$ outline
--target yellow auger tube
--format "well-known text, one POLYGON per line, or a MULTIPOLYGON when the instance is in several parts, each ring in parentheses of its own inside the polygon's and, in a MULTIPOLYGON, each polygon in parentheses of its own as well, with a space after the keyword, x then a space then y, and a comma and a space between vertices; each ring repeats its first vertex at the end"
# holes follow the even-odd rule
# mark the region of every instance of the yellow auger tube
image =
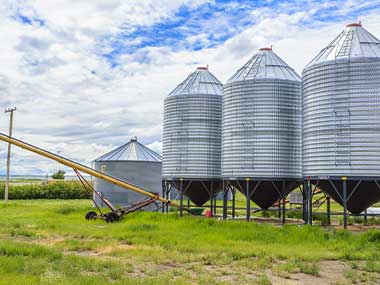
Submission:
MULTIPOLYGON (((157 197, 154 193, 149 192, 135 185, 116 178, 102 173, 89 167, 82 165, 73 161, 47 151, 27 143, 17 139, 8 136, 0 132, 0 140, 11 144, 32 152, 42 156, 56 161, 64 165, 78 170, 90 175, 106 181, 121 187, 141 194, 152 198, 157 197)), ((179 208, 179 205, 168 200, 164 198, 158 196, 157 200, 158 200, 164 203, 168 203, 172 206, 179 208)))

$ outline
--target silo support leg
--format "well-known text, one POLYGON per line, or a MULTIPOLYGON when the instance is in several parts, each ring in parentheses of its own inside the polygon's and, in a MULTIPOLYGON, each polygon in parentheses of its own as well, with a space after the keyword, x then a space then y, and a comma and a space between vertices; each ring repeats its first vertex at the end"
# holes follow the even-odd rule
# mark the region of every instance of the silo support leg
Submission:
POLYGON ((305 225, 306 223, 307 225, 307 221, 306 208, 306 201, 305 197, 302 197, 302 219, 305 225))
POLYGON ((234 219, 236 215, 235 214, 236 202, 235 197, 236 199, 236 189, 234 188, 232 188, 232 216, 234 219))
POLYGON ((343 199, 344 211, 343 215, 344 213, 344 229, 347 229, 347 181, 345 180, 343 180, 343 199))
MULTIPOLYGON (((164 183, 162 181, 162 197, 165 198, 166 198, 165 195, 164 183)), ((162 213, 165 213, 165 205, 166 204, 162 203, 162 213)))
POLYGON ((228 189, 227 191, 225 190, 223 194, 223 218, 224 220, 227 219, 227 203, 228 189))
POLYGON ((303 187, 301 193, 302 193, 303 201, 302 207, 303 209, 303 216, 304 224, 307 224, 308 222, 307 217, 308 219, 307 202, 307 184, 304 180, 303 185, 303 187))
POLYGON ((285 210, 286 204, 286 194, 285 196, 286 190, 286 185, 284 180, 282 183, 282 190, 281 188, 282 196, 283 207, 282 210, 282 224, 285 224, 286 220, 285 214, 286 208, 285 210))
POLYGON ((225 184, 223 180, 223 220, 227 219, 227 201, 228 191, 228 187, 225 187, 225 184))
POLYGON ((332 180, 329 180, 329 181, 335 192, 340 199, 342 201, 344 210, 343 213, 343 219, 344 229, 348 228, 347 227, 347 202, 351 196, 355 191, 359 185, 361 181, 359 181, 352 192, 351 191, 350 197, 347 198, 347 183, 346 179, 342 179, 342 196, 339 190, 337 188, 332 180))
POLYGON ((310 180, 308 180, 304 182, 304 194, 305 200, 304 204, 305 210, 305 224, 313 225, 312 224, 312 191, 311 184, 310 180))
POLYGON ((250 201, 249 184, 249 180, 247 180, 246 183, 246 220, 249 221, 250 221, 250 201))
POLYGON ((217 198, 215 194, 214 197, 214 205, 213 212, 214 210, 213 214, 216 215, 217 203, 217 198))
POLYGON ((309 225, 312 225, 313 221, 312 216, 313 209, 312 208, 313 204, 312 203, 313 195, 312 186, 310 181, 308 181, 308 221, 309 225))
POLYGON ((211 186, 213 191, 213 198, 214 200, 213 207, 214 205, 213 210, 213 215, 216 215, 217 203, 217 194, 214 188, 214 184, 212 180, 211 182, 211 186))
POLYGON ((304 203, 305 211, 305 224, 308 225, 309 223, 309 184, 306 180, 304 183, 304 191, 303 189, 305 200, 305 205, 304 203))
POLYGON ((330 196, 328 196, 326 197, 327 213, 327 225, 331 225, 331 213, 330 200, 331 200, 330 196))
POLYGON ((180 207, 179 212, 180 210, 180 216, 183 216, 183 182, 181 179, 180 184, 180 207))
MULTIPOLYGON (((170 200, 170 193, 172 188, 171 187, 170 185, 168 188, 167 186, 166 195, 168 200, 170 200)), ((166 213, 170 212, 169 211, 169 205, 170 204, 166 203, 166 213)))
MULTIPOLYGON (((162 181, 162 197, 166 199, 166 188, 165 183, 166 182, 162 181)), ((165 213, 165 209, 166 205, 165 203, 162 203, 162 213, 165 213)))
POLYGON ((213 190, 211 187, 210 198, 210 209, 212 216, 213 214, 214 205, 214 201, 213 194, 214 196, 213 190))

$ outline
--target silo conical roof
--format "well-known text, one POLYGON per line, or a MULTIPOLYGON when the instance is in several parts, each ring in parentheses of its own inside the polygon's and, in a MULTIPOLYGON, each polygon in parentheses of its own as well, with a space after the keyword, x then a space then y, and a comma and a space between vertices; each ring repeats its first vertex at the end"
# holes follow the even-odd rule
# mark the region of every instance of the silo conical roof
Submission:
POLYGON ((347 25, 345 29, 326 47, 320 51, 320 52, 306 67, 329 61, 365 58, 380 58, 380 41, 374 36, 361 26, 361 22, 347 25))
POLYGON ((174 96, 199 95, 221 95, 223 86, 221 82, 210 72, 207 67, 199 67, 193 72, 181 83, 168 95, 169 97, 174 96))
POLYGON ((104 161, 150 161, 161 162, 161 156, 157 153, 142 144, 138 142, 136 137, 133 137, 129 142, 111 151, 96 159, 95 162, 104 161))
POLYGON ((261 48, 258 53, 257 53, 241 68, 228 80, 226 84, 232 83, 234 82, 247 80, 270 79, 276 79, 296 81, 301 81, 300 76, 290 67, 277 55, 272 51, 272 48, 261 48))

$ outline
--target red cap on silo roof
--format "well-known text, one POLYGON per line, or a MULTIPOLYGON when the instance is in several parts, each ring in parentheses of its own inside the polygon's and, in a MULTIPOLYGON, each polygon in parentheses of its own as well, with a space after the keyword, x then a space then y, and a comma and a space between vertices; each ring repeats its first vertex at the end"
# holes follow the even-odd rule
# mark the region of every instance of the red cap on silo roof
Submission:
POLYGON ((352 23, 347 25, 346 27, 362 27, 362 25, 360 21, 357 23, 352 23))
POLYGON ((267 47, 263 48, 258 49, 261 51, 272 51, 272 47, 267 47))
POLYGON ((208 70, 208 67, 197 67, 197 70, 208 70))

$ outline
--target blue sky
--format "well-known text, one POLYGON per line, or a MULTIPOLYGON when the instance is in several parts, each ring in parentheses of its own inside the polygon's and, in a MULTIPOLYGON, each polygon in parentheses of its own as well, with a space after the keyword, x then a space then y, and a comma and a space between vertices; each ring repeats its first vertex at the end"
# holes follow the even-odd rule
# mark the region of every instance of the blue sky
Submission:
MULTIPOLYGON (((360 20, 367 29, 376 36, 380 38, 380 6, 378 0, 336 1, 250 1, 166 0, 100 0, 86 1, 64 0, 8 0, 0 2, 0 107, 18 106, 15 115, 15 136, 86 164, 107 151, 126 142, 133 136, 157 151, 161 149, 163 99, 198 65, 209 65, 214 75, 224 82, 254 54, 259 47, 273 45, 274 51, 298 72, 349 23, 360 20)), ((20 174, 41 174, 53 171, 58 165, 16 149, 13 153, 14 164, 13 172, 20 174)), ((0 131, 7 132, 8 118, 3 114, 0 123, 0 131)), ((0 144, 0 158, 5 159, 6 147, 0 144)), ((4 164, 0 164, 0 173, 4 172, 4 164)))
MULTIPOLYGON (((103 38, 107 45, 112 45, 109 51, 101 54, 109 61, 113 68, 119 65, 119 56, 128 53, 133 53, 147 47, 169 47, 174 50, 186 49, 191 50, 201 50, 207 48, 212 48, 223 43, 238 34, 242 31, 256 24, 259 19, 251 15, 252 11, 259 9, 266 9, 271 10, 273 14, 284 12, 295 13, 312 8, 314 3, 310 1, 228 1, 214 1, 205 3, 194 8, 184 5, 180 6, 173 14, 159 22, 149 25, 134 26, 128 23, 122 25, 120 32, 114 35, 103 38), (205 37, 196 37, 203 34, 205 37)), ((353 8, 345 16, 339 13, 341 7, 346 1, 326 1, 324 5, 320 5, 317 13, 299 22, 300 25, 313 26, 323 23, 333 22, 337 19, 337 15, 345 17, 348 19, 356 20, 367 13, 375 10, 379 10, 379 4, 375 1, 366 3, 353 8)), ((136 60, 143 62, 148 59, 145 57, 140 57, 136 60)))
POLYGON ((142 48, 149 47, 156 47, 169 46, 174 50, 182 49, 199 50, 206 48, 212 48, 224 42, 246 28, 254 24, 256 18, 250 17, 250 12, 256 7, 263 7, 268 6, 268 3, 251 1, 240 1, 240 3, 233 1, 217 1, 213 3, 206 3, 194 8, 188 6, 182 5, 170 16, 159 22, 149 25, 144 25, 135 27, 127 24, 122 26, 121 31, 117 34, 104 39, 107 43, 112 45, 112 51, 102 54, 113 65, 117 64, 118 56, 125 53, 132 53, 142 48), (195 37, 202 33, 206 33, 204 38, 197 38, 189 42, 189 37, 195 37), (219 24, 215 25, 218 20, 219 24), (219 18, 223 18, 222 22, 219 18), (207 33, 204 32, 207 28, 207 33))

